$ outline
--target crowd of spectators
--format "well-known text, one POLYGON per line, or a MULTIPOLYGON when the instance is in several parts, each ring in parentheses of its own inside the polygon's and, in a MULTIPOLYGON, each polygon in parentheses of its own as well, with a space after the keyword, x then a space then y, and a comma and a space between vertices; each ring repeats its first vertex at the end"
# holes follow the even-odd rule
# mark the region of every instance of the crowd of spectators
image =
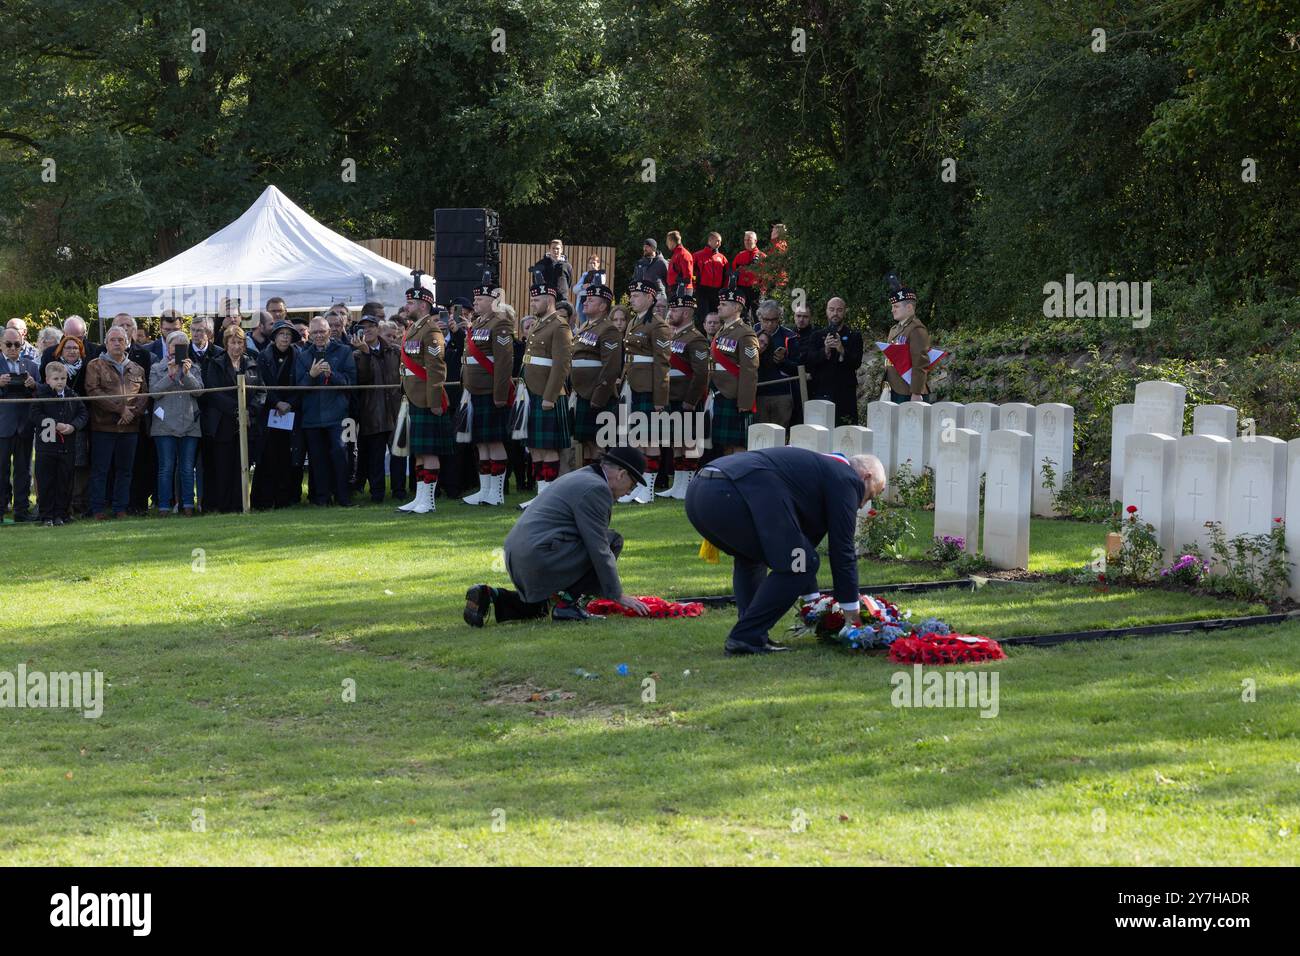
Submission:
MULTIPOLYGON (((368 493, 371 501, 404 500, 412 483, 407 459, 393 453, 392 439, 400 405, 400 350, 408 320, 405 307, 389 318, 382 303, 367 302, 356 317, 345 303, 315 315, 289 311, 278 297, 248 316, 231 303, 217 316, 184 317, 170 310, 159 316, 156 333, 126 313, 114 317, 100 344, 88 341, 86 321, 76 315, 31 337, 23 319, 10 319, 0 341, 0 397, 41 400, 0 403, 0 506, 16 520, 61 525, 83 517, 104 520, 135 515, 182 516, 243 510, 237 381, 245 380, 251 507, 258 510, 291 507, 306 502, 351 507, 354 494, 368 493)), ((840 422, 857 422, 857 373, 863 359, 863 337, 846 324, 846 302, 835 296, 825 303, 825 325, 815 326, 809 307, 798 304, 788 327, 783 304, 762 294, 785 280, 783 273, 759 269, 765 258, 784 252, 783 228, 777 225, 767 252, 758 250, 756 233, 745 232, 741 247, 730 260, 721 250, 722 236, 712 231, 700 251, 690 253, 676 231, 666 235, 667 259, 648 238, 633 275, 660 288, 655 310, 666 310, 668 289, 689 286, 698 300, 696 323, 710 339, 718 332, 717 294, 729 280, 744 291, 748 312, 761 346, 757 420, 789 426, 802 420, 798 368, 805 367, 809 397, 835 401, 840 422)), ((538 266, 562 291, 559 307, 576 329, 583 321, 582 289, 605 279, 599 256, 592 256, 576 280, 557 239, 538 266)), ((466 301, 458 300, 437 311, 446 339, 449 400, 459 402, 461 359, 470 322, 466 301)), ((444 465, 439 495, 457 498, 476 472, 472 453, 444 465)), ((516 442, 508 450, 511 476, 524 491, 533 486, 525 449, 516 442)), ((516 367, 521 360, 533 316, 516 321, 516 367)), ((616 304, 610 315, 622 329, 630 319, 629 308, 616 304)), ((671 458, 661 473, 672 479, 671 458)))

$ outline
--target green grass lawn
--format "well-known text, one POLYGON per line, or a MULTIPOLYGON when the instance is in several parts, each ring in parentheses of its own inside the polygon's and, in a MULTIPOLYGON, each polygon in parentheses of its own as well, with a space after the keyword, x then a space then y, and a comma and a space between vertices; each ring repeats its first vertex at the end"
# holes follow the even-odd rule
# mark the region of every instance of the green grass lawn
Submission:
MULTIPOLYGON (((503 578, 491 565, 516 512, 444 504, 426 520, 367 505, 349 512, 297 509, 279 514, 0 528, 0 576, 9 592, 0 629, 0 670, 103 670, 107 684, 104 716, 94 721, 60 710, 0 710, 0 863, 25 864, 817 863, 948 864, 1295 864, 1300 857, 1299 625, 1010 650, 1008 659, 981 669, 999 675, 999 715, 981 719, 977 710, 894 708, 890 676, 901 669, 880 656, 851 656, 804 638, 789 656, 725 659, 720 649, 735 612, 717 609, 696 620, 465 627, 460 616, 466 585, 503 578), (642 702, 642 679, 657 674, 654 702, 642 702), (1257 701, 1242 702, 1244 680, 1254 681, 1257 701), (356 702, 343 701, 344 682, 355 681, 356 702), (573 698, 529 701, 552 690, 573 698)), ((903 606, 994 637, 1245 613, 1261 609, 1164 592, 994 582, 977 592, 935 591, 901 597, 903 606)), ((729 592, 730 566, 703 563, 680 504, 659 502, 647 510, 616 509, 615 525, 628 539, 621 567, 630 592, 680 596, 729 592)), ((1050 572, 1083 566, 1105 532, 1100 526, 1035 520, 1032 569, 1050 572)), ((941 577, 927 564, 863 562, 867 585, 941 577)), ((929 540, 930 515, 916 515, 920 541, 929 540)))

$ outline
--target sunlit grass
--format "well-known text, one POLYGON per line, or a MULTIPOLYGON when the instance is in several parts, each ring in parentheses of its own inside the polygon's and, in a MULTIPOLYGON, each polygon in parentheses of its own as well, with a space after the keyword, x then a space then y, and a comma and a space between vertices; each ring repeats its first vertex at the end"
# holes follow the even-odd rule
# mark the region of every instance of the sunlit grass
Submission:
MULTIPOLYGON (((0 670, 103 670, 109 684, 103 717, 91 721, 64 711, 0 710, 0 857, 5 863, 226 864, 571 863, 1295 863, 1300 820, 1296 738, 1300 709, 1295 626, 1010 650, 1008 660, 984 667, 999 674, 999 716, 987 720, 971 709, 896 709, 890 703, 892 666, 883 656, 852 657, 807 639, 781 658, 724 659, 720 647, 735 612, 717 609, 696 620, 610 621, 563 627, 542 623, 469 629, 459 619, 465 586, 486 579, 515 512, 444 505, 426 520, 367 506, 345 512, 305 509, 273 514, 0 529, 7 612, 0 619, 0 670), (573 699, 529 702, 531 692, 571 691, 573 699), (642 679, 653 674, 655 700, 644 702, 642 679), (1245 679, 1256 686, 1256 702, 1242 701, 1245 679)), ((1247 606, 1164 592, 996 582, 977 592, 933 591, 901 598, 905 607, 993 637, 1244 613, 1247 606)), ((616 508, 615 525, 628 539, 621 566, 629 591, 669 596, 728 593, 731 567, 703 563, 680 505, 658 502, 649 509, 616 508)), ((1034 569, 1054 572, 1084 565, 1105 532, 1100 526, 1035 520, 1031 536, 1034 569)), ((861 581, 875 584, 943 577, 931 565, 863 562, 861 581)), ((919 558, 931 517, 917 514, 919 558)))

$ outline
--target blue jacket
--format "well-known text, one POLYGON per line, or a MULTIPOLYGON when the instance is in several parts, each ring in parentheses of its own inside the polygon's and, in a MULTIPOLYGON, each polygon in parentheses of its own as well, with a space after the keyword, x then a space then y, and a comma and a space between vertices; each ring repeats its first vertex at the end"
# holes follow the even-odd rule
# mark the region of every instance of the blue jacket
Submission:
POLYGON ((730 477, 743 494, 751 512, 766 563, 773 568, 790 568, 794 549, 801 548, 809 557, 808 568, 814 567, 812 557, 823 538, 829 537, 828 548, 836 601, 851 602, 859 600, 856 550, 854 541, 858 510, 866 491, 864 483, 849 465, 837 458, 801 448, 781 447, 735 454, 715 460, 711 465, 730 477))
POLYGON ((309 343, 300 348, 295 360, 294 384, 314 387, 315 391, 302 392, 302 428, 338 426, 349 413, 348 392, 338 387, 356 384, 356 371, 352 348, 343 342, 331 340, 325 351, 325 358, 331 369, 330 374, 312 378, 308 372, 316 358, 316 347, 309 343))

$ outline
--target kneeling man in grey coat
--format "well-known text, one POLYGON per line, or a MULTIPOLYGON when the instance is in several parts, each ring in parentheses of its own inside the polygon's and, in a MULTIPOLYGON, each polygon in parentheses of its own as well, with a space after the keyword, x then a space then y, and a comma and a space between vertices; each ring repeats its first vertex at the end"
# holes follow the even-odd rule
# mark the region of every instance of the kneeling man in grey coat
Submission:
POLYGON ((583 596, 602 596, 644 615, 648 612, 640 600, 624 595, 615 563, 623 544, 622 536, 609 528, 613 503, 630 492, 636 483, 645 483, 645 457, 633 448, 608 449, 597 463, 562 476, 533 501, 506 537, 504 550, 506 567, 516 591, 480 584, 467 589, 464 618, 469 625, 480 628, 493 607, 498 622, 542 618, 549 610, 553 620, 585 620, 591 617, 577 602, 583 596))

